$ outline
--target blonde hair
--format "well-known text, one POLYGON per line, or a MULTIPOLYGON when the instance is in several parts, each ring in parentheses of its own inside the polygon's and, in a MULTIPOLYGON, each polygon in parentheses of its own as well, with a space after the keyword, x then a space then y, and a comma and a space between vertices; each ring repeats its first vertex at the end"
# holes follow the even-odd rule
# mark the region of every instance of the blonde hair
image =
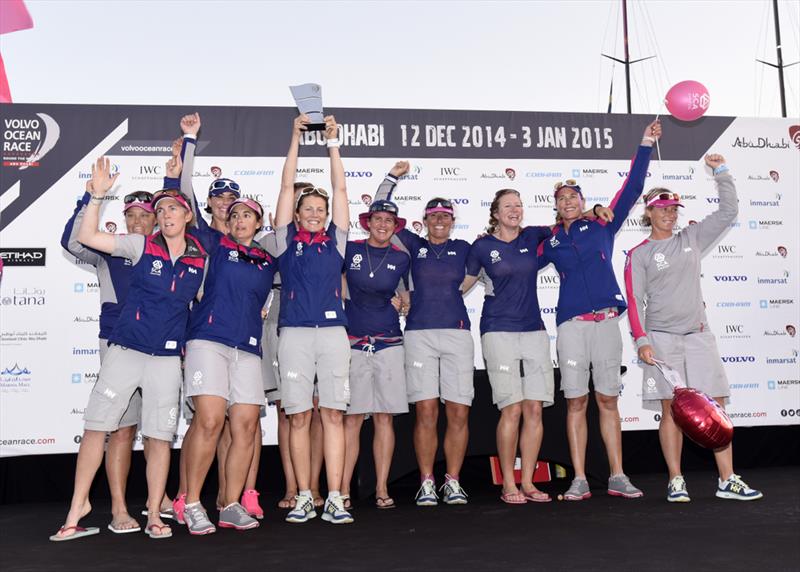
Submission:
POLYGON ((496 231, 499 224, 496 214, 499 207, 499 200, 504 196, 512 193, 520 197, 520 193, 516 189, 505 188, 497 191, 493 200, 490 206, 490 211, 489 224, 486 229, 488 234, 492 234, 496 231))
MULTIPOLYGON (((644 194, 643 199, 645 205, 655 196, 662 193, 670 193, 671 191, 665 188, 659 187, 654 187, 644 194)), ((650 218, 649 211, 653 208, 646 206, 644 212, 640 218, 641 225, 645 228, 652 226, 652 222, 650 218)))

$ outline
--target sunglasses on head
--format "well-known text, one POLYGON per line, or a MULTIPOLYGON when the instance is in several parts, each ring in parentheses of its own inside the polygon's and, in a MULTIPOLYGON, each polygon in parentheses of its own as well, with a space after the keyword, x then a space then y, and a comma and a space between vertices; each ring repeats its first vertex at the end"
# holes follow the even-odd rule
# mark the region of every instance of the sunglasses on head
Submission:
POLYGON ((189 201, 178 189, 165 189, 156 192, 152 197, 151 204, 155 204, 158 200, 164 196, 167 196, 175 198, 182 198, 188 205, 189 201))
POLYGON ((680 195, 676 193, 668 192, 663 192, 648 198, 646 202, 649 205, 656 201, 675 201, 680 202, 680 195))
POLYGON ((390 202, 383 202, 385 203, 374 204, 370 209, 370 213, 385 212, 395 215, 397 215, 399 211, 397 206, 390 202))
POLYGON ((153 195, 146 191, 136 191, 125 196, 123 200, 125 205, 137 202, 145 203, 149 203, 153 200, 153 195))
POLYGON ((451 201, 447 199, 431 199, 426 205, 425 209, 440 208, 438 207, 449 209, 453 209, 453 205, 451 201))
POLYGON ((580 192, 581 188, 577 183, 577 181, 573 179, 568 179, 563 182, 557 182, 554 186, 555 191, 559 191, 560 189, 565 187, 573 189, 580 192))
POLYGON ((239 192, 240 188, 239 184, 233 181, 226 179, 217 179, 211 183, 210 187, 209 192, 213 191, 217 191, 225 189, 229 189, 236 192, 239 192))
POLYGON ((296 201, 296 205, 298 205, 303 197, 310 195, 317 195, 326 199, 328 199, 329 195, 325 189, 314 187, 306 187, 298 193, 296 201))

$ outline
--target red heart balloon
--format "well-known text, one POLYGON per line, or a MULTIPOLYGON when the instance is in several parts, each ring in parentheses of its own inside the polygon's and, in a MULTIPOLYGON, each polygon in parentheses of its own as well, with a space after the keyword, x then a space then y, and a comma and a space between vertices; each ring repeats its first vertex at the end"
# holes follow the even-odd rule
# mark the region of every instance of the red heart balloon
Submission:
POLYGON ((729 417, 715 400, 697 389, 685 388, 675 388, 671 409, 673 418, 677 426, 692 440, 700 446, 712 449, 724 447, 731 442, 733 435, 733 425, 729 417))

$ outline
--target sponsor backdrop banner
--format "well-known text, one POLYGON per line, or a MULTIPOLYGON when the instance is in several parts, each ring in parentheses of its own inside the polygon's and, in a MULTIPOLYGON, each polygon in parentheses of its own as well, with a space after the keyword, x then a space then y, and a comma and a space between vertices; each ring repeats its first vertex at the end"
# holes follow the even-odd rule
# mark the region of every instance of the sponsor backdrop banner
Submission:
MULTIPOLYGON (((246 194, 273 211, 295 109, 289 108, 86 106, 16 104, 0 106, 2 125, 2 183, 0 187, 0 254, 5 265, 0 293, 0 456, 77 452, 83 425, 82 414, 98 370, 98 282, 92 269, 61 249, 60 234, 90 176, 92 160, 107 153, 121 177, 101 213, 101 229, 124 232, 121 198, 131 190, 159 190, 172 140, 179 135, 179 117, 199 110, 203 123, 195 164, 194 187, 202 205, 209 183, 219 175, 237 180, 246 194)), ((660 162, 654 152, 646 187, 664 186, 681 194, 686 207, 678 221, 681 226, 698 221, 718 207, 712 177, 701 159, 706 152, 723 153, 735 176, 740 204, 739 218, 704 257, 702 281, 708 314, 732 388, 729 413, 738 426, 800 423, 800 385, 798 367, 798 196, 800 185, 800 129, 797 120, 707 117, 688 125, 665 117, 660 162)), ((600 114, 368 109, 329 109, 339 120, 352 218, 351 238, 365 238, 356 221, 394 160, 411 160, 411 172, 400 181, 394 197, 413 231, 422 232, 422 206, 432 196, 450 197, 457 204, 454 237, 472 241, 488 223, 488 207, 496 190, 511 186, 522 193, 527 224, 551 224, 554 220, 552 190, 554 182, 575 177, 583 188, 588 204, 609 202, 626 177, 631 156, 650 117, 600 114)), ((625 342, 623 362, 627 367, 620 403, 624 430, 656 429, 659 417, 641 409, 641 371, 625 318, 620 323, 625 342)), ((329 167, 322 133, 309 133, 303 140, 297 178, 329 188, 329 167)), ((539 298, 554 357, 558 278, 551 266, 539 274, 539 298)), ((616 238, 614 264, 621 285, 625 253, 648 235, 639 222, 643 207, 639 203, 616 238)), ((476 367, 483 368, 477 332, 483 296, 480 284, 466 297, 476 343, 476 367)), ((262 421, 264 444, 276 444, 276 415, 273 407, 262 421)), ((181 424, 174 445, 179 448, 186 427, 181 424)))

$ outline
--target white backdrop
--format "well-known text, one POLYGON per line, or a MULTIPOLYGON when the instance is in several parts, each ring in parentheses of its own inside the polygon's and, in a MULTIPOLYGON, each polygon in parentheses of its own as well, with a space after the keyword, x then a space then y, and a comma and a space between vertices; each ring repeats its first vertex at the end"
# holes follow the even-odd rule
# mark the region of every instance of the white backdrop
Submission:
MULTIPOLYGON (((729 412, 736 425, 774 425, 800 423, 800 384, 798 370, 798 337, 790 333, 798 326, 797 285, 799 244, 797 222, 800 167, 797 145, 786 136, 791 120, 736 119, 708 150, 724 154, 735 178, 740 201, 740 215, 727 234, 705 254, 702 281, 711 328, 716 334, 733 392, 729 412)), ((0 233, 0 245, 33 245, 47 248, 47 265, 18 270, 7 265, 0 294, 2 329, 0 365, 0 456, 76 452, 82 431, 82 413, 99 367, 97 340, 99 303, 97 281, 91 267, 79 264, 59 247, 60 232, 83 191, 92 160, 122 136, 112 133, 52 186, 0 233)), ((622 183, 629 165, 627 161, 608 160, 452 159, 417 159, 411 155, 412 173, 399 184, 394 196, 411 227, 421 220, 423 203, 432 196, 446 196, 458 203, 454 237, 472 241, 488 221, 488 205, 496 189, 512 186, 523 194, 528 224, 552 224, 552 183, 570 177, 578 179, 589 202, 607 203, 622 183)), ((201 150, 195 165, 195 187, 201 200, 212 178, 211 166, 220 167, 223 175, 237 180, 247 194, 259 199, 268 211, 273 209, 283 157, 204 157, 201 150)), ((686 207, 678 224, 700 219, 717 207, 712 179, 701 161, 656 161, 655 152, 646 186, 665 186, 682 194, 686 207)), ((349 158, 343 149, 352 217, 351 238, 363 238, 365 234, 357 225, 357 215, 366 208, 361 196, 371 196, 394 160, 385 158, 349 158)), ((640 408, 641 376, 626 319, 620 324, 626 341, 623 362, 628 367, 620 402, 624 430, 657 428, 657 416, 640 408)), ((116 190, 118 198, 136 188, 160 189, 162 157, 121 155, 111 157, 121 174, 116 190)), ((540 272, 539 298, 555 359, 555 310, 558 280, 551 267, 540 272)), ((614 265, 621 283, 625 252, 648 236, 637 221, 642 209, 638 205, 617 237, 614 265)), ((301 158, 297 178, 328 187, 326 158, 301 158)), ((483 293, 479 286, 466 298, 476 340, 476 367, 483 368, 477 334, 483 293)), ((101 226, 113 221, 122 230, 121 200, 110 200, 101 215, 101 226)), ((270 407, 263 423, 264 444, 275 444, 275 409, 270 407)), ((181 426, 174 445, 179 446, 186 427, 181 426)))

